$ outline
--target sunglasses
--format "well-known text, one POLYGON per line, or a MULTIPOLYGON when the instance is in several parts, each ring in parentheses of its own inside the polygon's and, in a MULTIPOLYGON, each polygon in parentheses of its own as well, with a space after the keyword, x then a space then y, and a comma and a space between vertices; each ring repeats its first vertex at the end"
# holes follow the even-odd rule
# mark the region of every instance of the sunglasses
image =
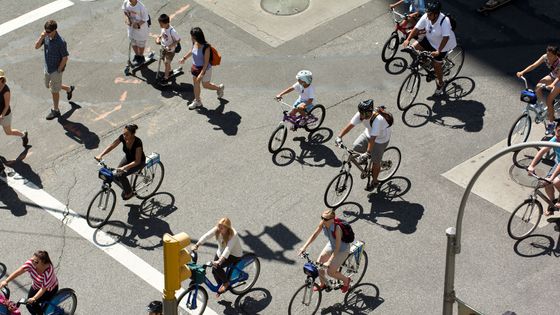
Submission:
POLYGON ((32 259, 31 262, 34 264, 38 264, 39 262, 40 261, 36 259, 32 259))
POLYGON ((328 221, 332 219, 333 218, 326 218, 321 216, 322 221, 328 221))

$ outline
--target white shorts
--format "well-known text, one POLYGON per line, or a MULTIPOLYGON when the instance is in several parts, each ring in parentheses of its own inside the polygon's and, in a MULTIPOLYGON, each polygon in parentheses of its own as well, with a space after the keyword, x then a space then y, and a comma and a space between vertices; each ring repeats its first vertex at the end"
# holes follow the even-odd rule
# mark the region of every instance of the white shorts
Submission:
POLYGON ((132 46, 135 46, 140 48, 144 48, 146 43, 146 40, 141 40, 143 41, 132 39, 131 38, 131 42, 132 46))

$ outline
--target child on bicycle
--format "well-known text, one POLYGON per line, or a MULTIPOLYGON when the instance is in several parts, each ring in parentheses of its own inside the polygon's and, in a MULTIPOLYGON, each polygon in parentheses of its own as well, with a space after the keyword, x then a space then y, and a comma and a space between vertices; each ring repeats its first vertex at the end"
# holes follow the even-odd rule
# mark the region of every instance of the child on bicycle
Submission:
POLYGON ((297 82, 293 85, 280 92, 276 97, 277 100, 281 100, 283 95, 287 94, 295 90, 299 94, 298 99, 293 103, 293 108, 288 115, 295 116, 298 112, 300 116, 306 117, 308 112, 310 112, 313 107, 314 95, 314 87, 311 85, 312 81, 312 72, 308 70, 300 70, 296 76, 297 82))
POLYGON ((161 14, 158 20, 159 24, 161 28, 161 33, 156 39, 156 44, 162 45, 162 53, 161 57, 164 63, 164 67, 165 67, 163 79, 164 82, 169 79, 169 75, 171 71, 171 63, 176 53, 176 49, 180 43, 181 39, 177 32, 170 24, 170 20, 169 16, 165 14, 161 14))
POLYGON ((409 30, 412 29, 417 22, 419 18, 425 13, 425 0, 400 0, 388 6, 391 10, 403 3, 409 6, 408 7, 407 18, 401 22, 400 26, 409 30))

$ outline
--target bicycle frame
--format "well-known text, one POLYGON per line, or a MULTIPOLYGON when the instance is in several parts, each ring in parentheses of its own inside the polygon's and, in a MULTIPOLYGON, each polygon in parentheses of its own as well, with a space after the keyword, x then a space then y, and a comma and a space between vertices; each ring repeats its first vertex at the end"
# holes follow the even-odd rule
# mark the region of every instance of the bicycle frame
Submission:
MULTIPOLYGON (((547 112, 548 111, 544 110, 539 113, 534 106, 535 106, 537 102, 524 102, 526 103, 526 107, 525 108, 522 112, 523 114, 527 114, 532 111, 535 115, 535 123, 541 123, 546 118, 547 112)), ((553 105, 554 111, 556 112, 560 111, 560 98, 559 100, 558 98, 554 100, 553 105)), ((523 80, 525 86, 525 90, 529 90, 528 85, 527 79, 523 76, 521 76, 520 79, 523 80)), ((542 84, 537 84, 537 86, 541 85, 542 88, 546 91, 550 91, 546 86, 542 86, 542 84)))
POLYGON ((359 163, 356 158, 361 154, 357 152, 351 149, 350 149, 343 144, 339 146, 346 151, 348 155, 348 159, 347 157, 345 161, 344 160, 340 172, 346 172, 344 171, 350 172, 353 163, 359 170, 360 170, 362 179, 366 178, 368 175, 369 171, 371 168, 371 161, 368 161, 368 163, 364 168, 364 165, 359 163), (347 169, 346 169, 345 165, 348 165, 347 169))
POLYGON ((529 195, 529 198, 533 200, 537 200, 537 196, 539 197, 550 206, 554 206, 554 202, 550 200, 546 194, 541 191, 541 188, 544 188, 545 185, 541 185, 540 183, 543 182, 547 185, 552 185, 552 183, 548 181, 544 178, 536 175, 534 174, 529 174, 539 180, 539 185, 536 186, 533 191, 534 192, 529 195))
POLYGON ((400 24, 404 21, 408 19, 408 14, 402 14, 398 12, 394 9, 391 9, 392 17, 393 20, 395 24, 395 31, 397 31, 401 32, 404 36, 408 36, 409 32, 411 28, 407 26, 409 26, 407 20, 407 24, 403 25, 400 24))
POLYGON ((295 116, 289 115, 289 111, 282 108, 285 107, 292 109, 294 107, 280 99, 278 100, 277 100, 280 105, 283 115, 282 123, 287 122, 291 124, 296 128, 301 128, 305 127, 308 123, 314 122, 314 118, 316 121, 316 117, 310 114, 311 109, 310 111, 305 110, 306 114, 305 116, 301 115, 297 115, 295 116))

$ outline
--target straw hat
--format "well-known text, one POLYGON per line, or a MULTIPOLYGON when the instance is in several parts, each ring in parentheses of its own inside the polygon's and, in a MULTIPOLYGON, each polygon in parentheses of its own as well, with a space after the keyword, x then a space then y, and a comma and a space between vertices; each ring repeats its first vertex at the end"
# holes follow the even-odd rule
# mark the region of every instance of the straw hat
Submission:
POLYGON ((6 81, 7 81, 7 77, 6 77, 4 72, 1 68, 0 70, 0 79, 2 79, 2 78, 6 81))

